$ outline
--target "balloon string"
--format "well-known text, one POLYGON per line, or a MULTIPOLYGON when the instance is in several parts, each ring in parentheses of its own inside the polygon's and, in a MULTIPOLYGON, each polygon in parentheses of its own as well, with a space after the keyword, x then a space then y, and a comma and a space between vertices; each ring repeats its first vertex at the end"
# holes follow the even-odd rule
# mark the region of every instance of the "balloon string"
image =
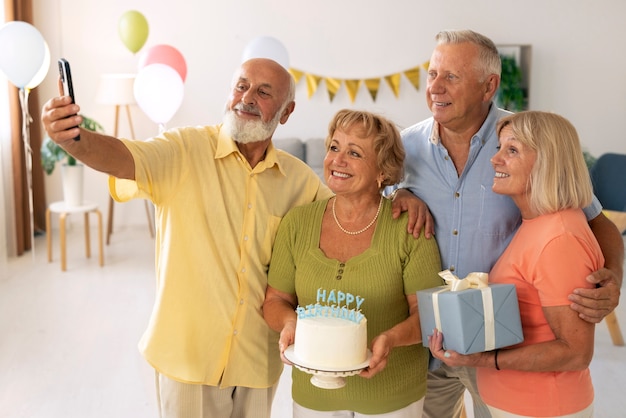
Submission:
POLYGON ((31 186, 32 181, 32 154, 33 156, 32 148, 30 142, 30 129, 29 131, 30 123, 34 121, 29 113, 28 107, 29 89, 20 88, 19 92, 20 94, 20 101, 22 112, 22 135, 25 151, 27 172, 29 176, 28 181, 29 186, 31 186))
POLYGON ((30 89, 24 88, 19 88, 19 95, 22 112, 22 136, 25 152, 25 164, 27 173, 27 185, 28 189, 30 222, 32 257, 34 262, 35 256, 35 246, 34 215, 34 211, 32 179, 32 168, 33 164, 32 159, 33 154, 30 142, 30 133, 29 128, 30 124, 33 120, 28 109, 28 101, 30 89))
POLYGON ((165 124, 163 123, 159 123, 158 126, 159 134, 163 134, 161 133, 165 132, 166 128, 165 124))
POLYGON ((28 127, 33 121, 32 117, 29 112, 28 104, 30 89, 26 88, 19 88, 20 98, 20 102, 23 115, 24 116, 23 121, 23 129, 28 127))

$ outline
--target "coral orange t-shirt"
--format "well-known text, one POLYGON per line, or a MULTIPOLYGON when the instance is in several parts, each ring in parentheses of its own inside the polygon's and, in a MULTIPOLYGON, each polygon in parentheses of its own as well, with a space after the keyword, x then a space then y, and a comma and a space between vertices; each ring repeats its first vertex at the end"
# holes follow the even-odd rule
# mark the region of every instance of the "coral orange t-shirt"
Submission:
MULTIPOLYGON (((543 306, 564 306, 570 304, 568 297, 573 289, 593 286, 585 281, 586 276, 602 267, 604 263, 604 257, 582 211, 571 209, 524 221, 509 245, 490 272, 489 279, 491 283, 506 283, 515 284, 519 302, 524 339, 517 347, 554 340, 555 336, 543 313, 543 306)), ((585 409, 593 402, 594 393, 589 370, 561 372, 533 372, 479 368, 476 373, 480 394, 486 404, 515 414, 529 416, 556 416, 569 414, 585 409)))

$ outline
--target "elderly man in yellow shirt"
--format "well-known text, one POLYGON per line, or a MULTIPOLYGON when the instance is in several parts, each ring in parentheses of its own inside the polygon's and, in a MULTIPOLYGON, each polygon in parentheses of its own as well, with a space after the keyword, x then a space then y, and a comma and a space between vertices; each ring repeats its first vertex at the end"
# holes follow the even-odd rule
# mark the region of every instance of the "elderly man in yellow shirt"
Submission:
POLYGON ((156 255, 157 281, 156 300, 148 326, 139 344, 140 351, 156 371, 160 414, 162 418, 185 417, 269 417, 271 404, 282 369, 278 348, 278 334, 269 329, 263 318, 261 308, 264 297, 272 245, 279 222, 290 208, 331 196, 331 192, 304 162, 272 146, 271 138, 279 123, 284 124, 294 109, 295 84, 289 73, 273 60, 256 58, 243 63, 234 78, 223 121, 220 125, 171 129, 147 141, 122 140, 77 128, 81 120, 78 107, 66 96, 51 99, 43 107, 42 120, 49 136, 71 154, 92 168, 110 175, 109 185, 112 196, 119 201, 141 198, 150 199, 156 206, 156 255))

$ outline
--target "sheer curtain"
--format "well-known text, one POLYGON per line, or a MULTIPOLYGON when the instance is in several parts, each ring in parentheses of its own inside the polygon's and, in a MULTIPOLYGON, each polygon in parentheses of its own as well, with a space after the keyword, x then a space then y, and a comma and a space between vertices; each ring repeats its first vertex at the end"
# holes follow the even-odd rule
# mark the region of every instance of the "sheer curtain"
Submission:
MULTIPOLYGON (((0 82, 0 265, 2 270, 7 264, 7 258, 9 251, 7 244, 8 238, 14 236, 11 226, 13 225, 12 216, 7 215, 12 211, 8 210, 14 206, 5 199, 12 193, 7 193, 10 185, 7 180, 10 178, 10 169, 11 165, 10 154, 11 141, 10 132, 10 118, 8 88, 8 83, 0 82)), ((4 13, 4 7, 0 11, 0 24, 5 24, 4 13)))
MULTIPOLYGON (((4 223, 7 251, 9 255, 21 255, 33 247, 33 228, 31 228, 30 193, 28 182, 24 144, 22 140, 22 114, 18 96, 18 89, 7 81, 4 87, 9 93, 0 95, 0 100, 6 101, 8 95, 8 111, 2 112, 3 117, 9 117, 9 123, 2 123, 2 127, 8 127, 8 145, 2 133, 2 171, 4 190, 4 223)), ((30 144, 33 151, 32 177, 33 199, 33 225, 35 233, 45 230, 45 199, 43 171, 39 163, 40 157, 39 151, 42 139, 39 102, 36 88, 30 94, 28 103, 33 122, 30 126, 30 144)), ((4 16, 3 21, 22 21, 33 24, 32 0, 4 0, 4 16)))

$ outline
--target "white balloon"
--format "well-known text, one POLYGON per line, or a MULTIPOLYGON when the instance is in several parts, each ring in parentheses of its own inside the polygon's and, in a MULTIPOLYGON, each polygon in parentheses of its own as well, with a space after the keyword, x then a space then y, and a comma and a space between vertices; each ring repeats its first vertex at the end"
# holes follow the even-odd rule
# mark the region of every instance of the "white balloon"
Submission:
POLYGON ((287 50, 281 42, 275 38, 267 36, 254 38, 246 47, 242 55, 242 63, 253 58, 266 58, 274 60, 286 69, 289 69, 289 55, 287 50))
POLYGON ((19 21, 14 21, 4 24, 0 29, 0 69, 6 75, 10 82, 19 88, 24 88, 34 77, 41 68, 45 57, 45 42, 43 37, 39 31, 33 26, 25 22, 19 21))
POLYGON ((44 60, 41 67, 30 82, 26 84, 26 88, 31 90, 38 86, 42 83, 46 76, 49 70, 51 58, 49 49, 48 45, 44 40, 45 51, 44 60))
POLYGON ((168 122, 178 110, 182 102, 184 94, 184 85, 182 79, 177 71, 168 65, 162 64, 151 64, 142 68, 138 73, 135 79, 134 86, 134 96, 139 106, 153 122, 160 124, 164 124, 168 122))

